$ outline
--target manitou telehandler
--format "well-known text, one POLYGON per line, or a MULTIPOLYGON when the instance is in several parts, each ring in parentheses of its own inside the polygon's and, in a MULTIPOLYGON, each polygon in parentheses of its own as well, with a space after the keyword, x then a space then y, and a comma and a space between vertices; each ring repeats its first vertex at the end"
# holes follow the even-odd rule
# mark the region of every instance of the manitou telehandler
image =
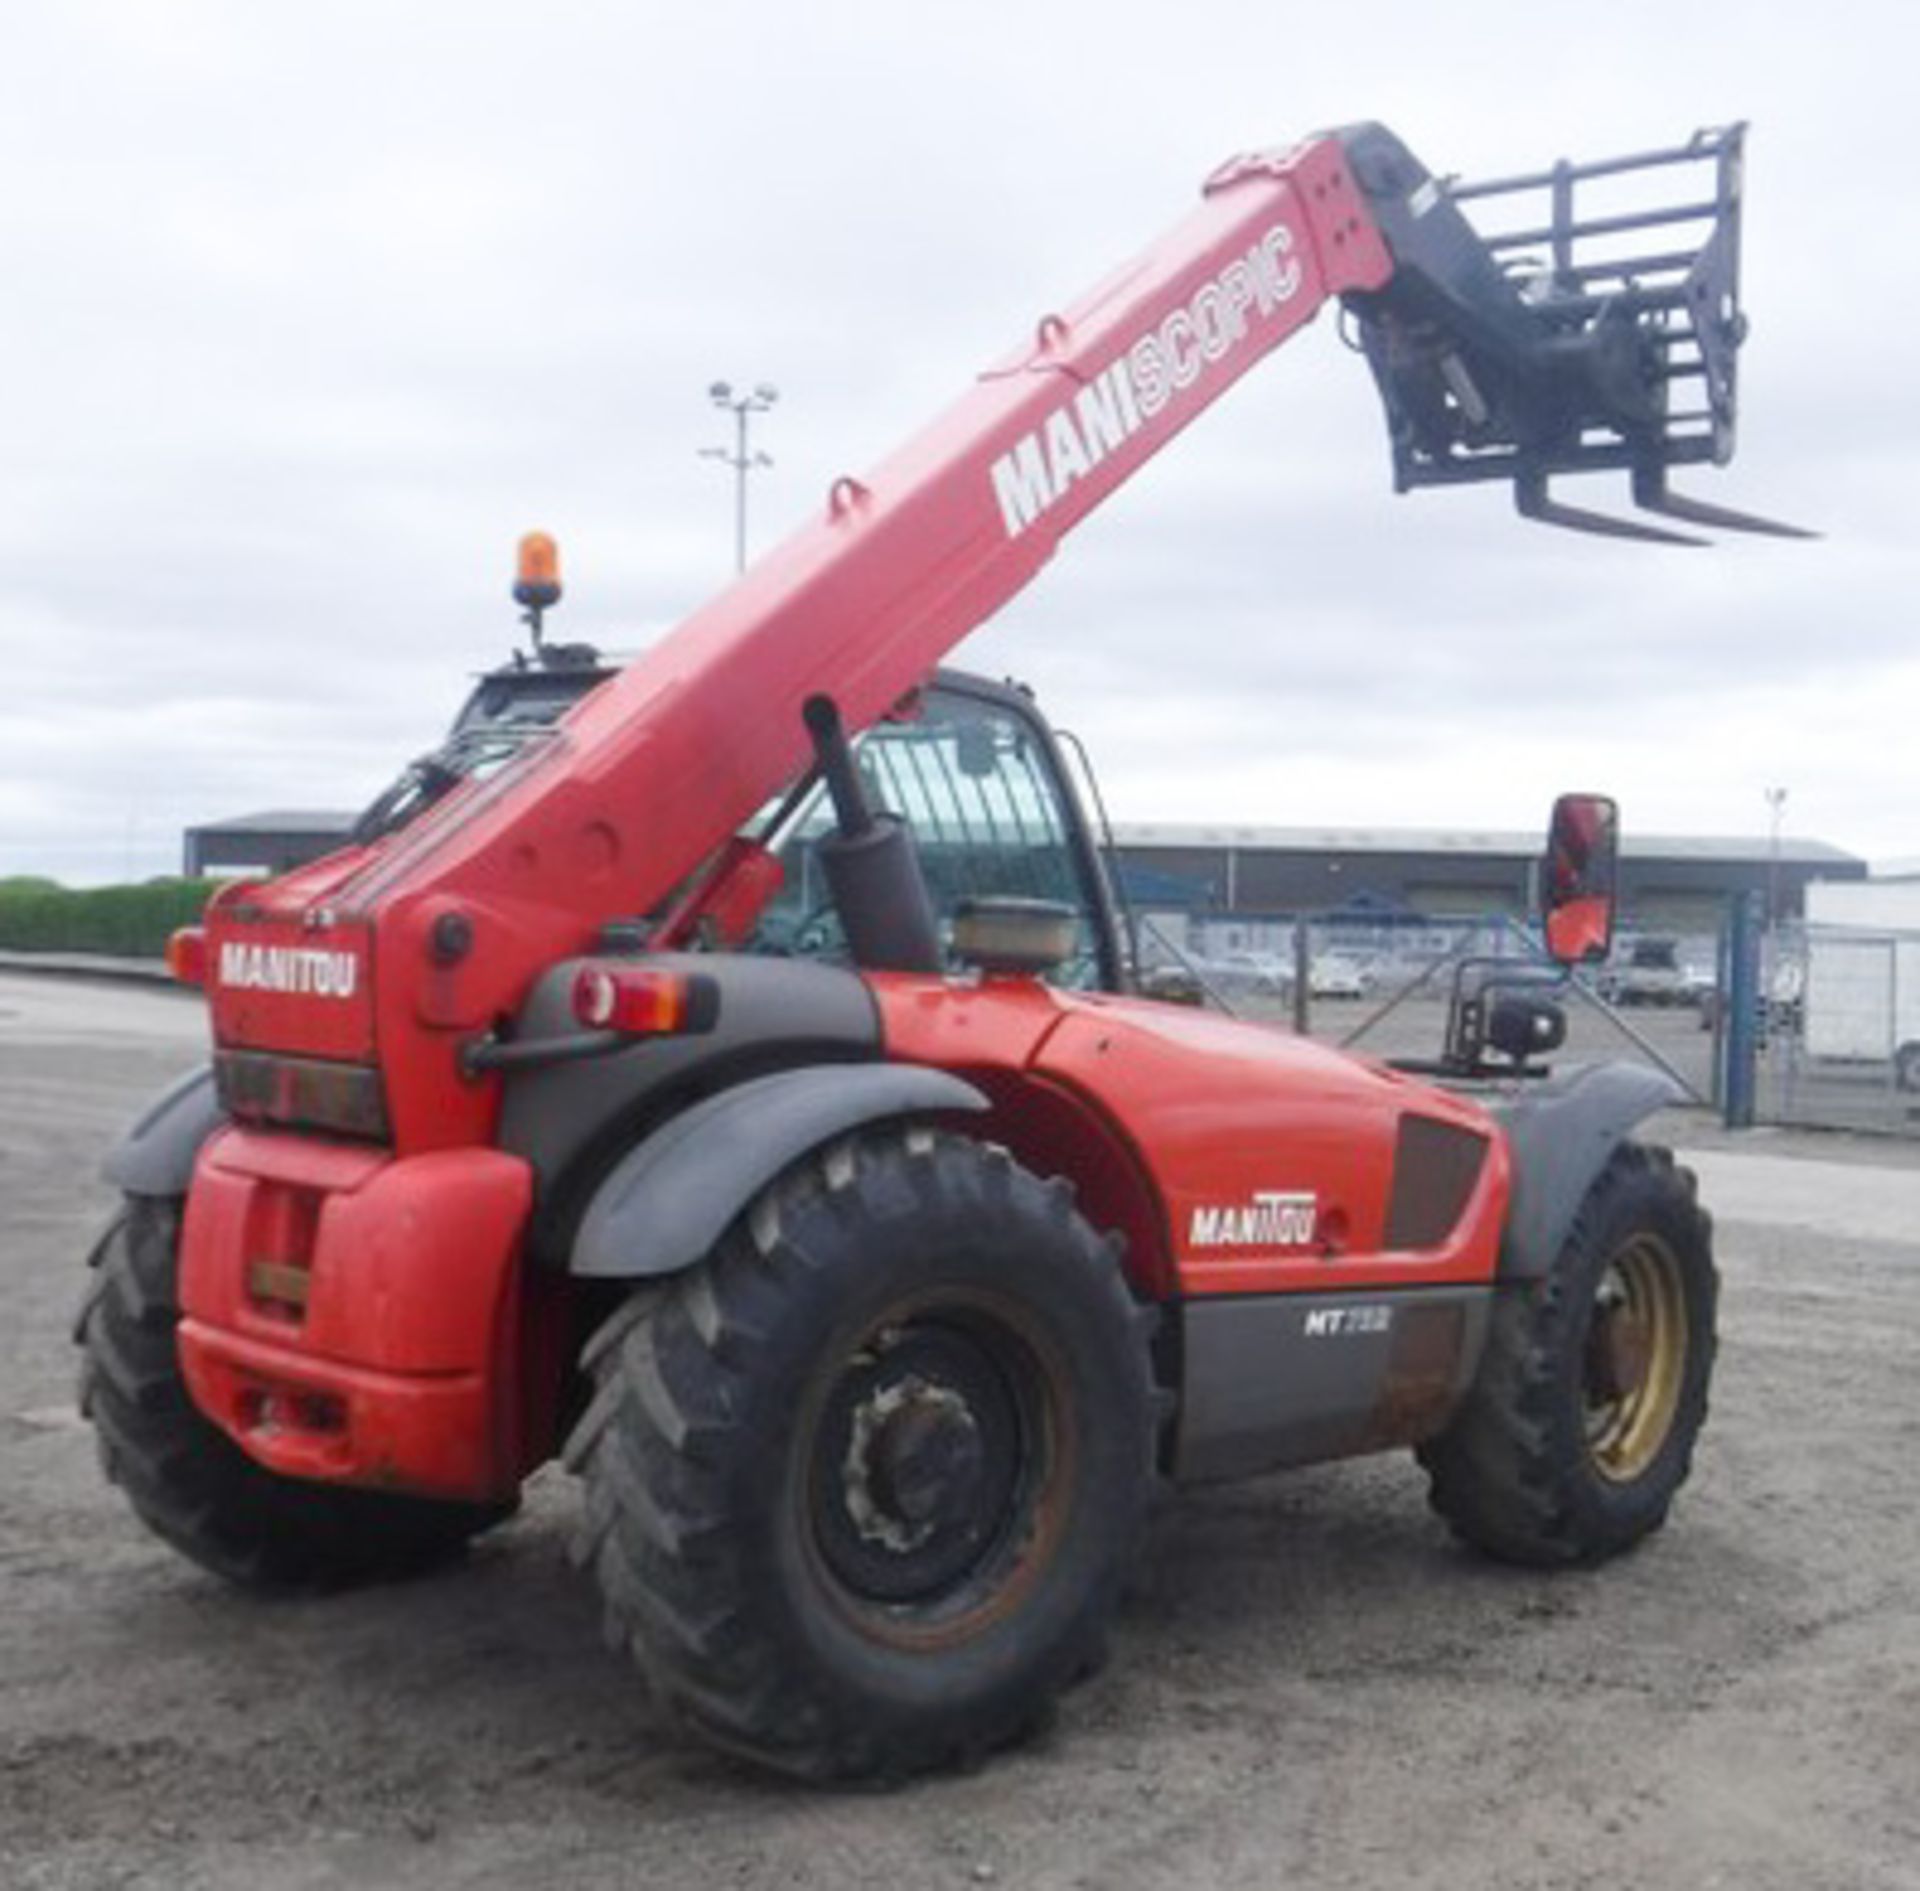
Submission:
MULTIPOLYGON (((379 800, 345 849, 277 880, 225 886, 172 956, 208 992, 213 1060, 150 1107, 107 1164, 126 1201, 93 1254, 82 1393, 109 1471, 151 1527, 192 1558, 245 1584, 329 1584, 422 1566, 509 1514, 525 1477, 559 1453, 584 1483, 581 1546, 616 1641, 702 1736, 814 1778, 900 1777, 1008 1742, 1096 1662, 1155 1476, 1189 1482, 1410 1445, 1449 1523, 1491 1554, 1543 1565, 1602 1559, 1656 1528, 1684 1477, 1706 1406, 1716 1302, 1707 1223, 1684 1171, 1628 1133, 1669 1091, 1644 1068, 1539 1069, 1563 1024, 1548 994, 1468 980, 1433 1081, 1268 1028, 1136 995, 1112 888, 1049 729, 1019 690, 935 670, 943 654, 1040 571, 1064 533, 1332 297, 1341 299, 1385 398, 1398 485, 1508 478, 1530 516, 1650 539, 1680 534, 1567 509, 1547 494, 1554 473, 1623 468, 1641 506, 1693 523, 1778 529, 1668 493, 1668 467, 1733 450, 1741 133, 1469 189, 1430 175, 1386 130, 1367 124, 1226 164, 1191 217, 988 372, 946 415, 631 666, 502 694, 379 800), (1683 175, 1707 180, 1676 204, 1581 215, 1579 191, 1683 175), (1533 199, 1534 225, 1482 236, 1461 205, 1533 199)), ((1574 796, 1559 807, 1546 874, 1546 941, 1562 963, 1604 955, 1611 929, 1612 805, 1574 796)), ((536 616, 559 595, 549 544, 535 540, 518 594, 536 616)))

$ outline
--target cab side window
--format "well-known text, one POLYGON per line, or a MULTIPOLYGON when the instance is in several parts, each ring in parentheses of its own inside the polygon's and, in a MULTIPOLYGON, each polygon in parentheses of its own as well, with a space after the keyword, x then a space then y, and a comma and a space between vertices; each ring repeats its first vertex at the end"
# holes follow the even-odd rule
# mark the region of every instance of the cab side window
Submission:
MULTIPOLYGON (((1021 716, 1002 706, 933 688, 915 720, 878 724, 857 742, 856 760, 872 803, 908 819, 945 942, 955 906, 964 897, 1007 895, 1056 901, 1080 915, 1080 950, 1051 976, 1054 983, 1090 987, 1100 982, 1095 908, 1079 869, 1063 794, 1046 751, 1021 716)), ((787 883, 763 916, 754 945, 761 950, 827 957, 844 957, 844 941, 813 851, 834 820, 823 789, 809 797, 777 843, 787 883)))

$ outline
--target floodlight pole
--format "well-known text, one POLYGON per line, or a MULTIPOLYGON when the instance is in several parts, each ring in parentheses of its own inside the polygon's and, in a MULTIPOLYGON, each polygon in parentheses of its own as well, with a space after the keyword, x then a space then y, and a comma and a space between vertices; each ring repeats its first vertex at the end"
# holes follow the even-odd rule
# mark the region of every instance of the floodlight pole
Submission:
POLYGON ((1778 924, 1780 918, 1779 901, 1780 835, 1784 807, 1788 794, 1786 786, 1776 786, 1762 790, 1770 811, 1767 908, 1767 923, 1769 930, 1778 924))
POLYGON ((778 398, 778 390, 769 383, 758 383, 749 391, 737 393, 728 381, 711 383, 708 394, 714 405, 734 415, 734 441, 733 446, 700 448, 700 456, 717 459, 731 467, 735 476, 735 573, 744 572, 747 560, 747 516, 748 476, 752 469, 770 467, 774 462, 765 452, 749 452, 749 416, 767 411, 778 398))

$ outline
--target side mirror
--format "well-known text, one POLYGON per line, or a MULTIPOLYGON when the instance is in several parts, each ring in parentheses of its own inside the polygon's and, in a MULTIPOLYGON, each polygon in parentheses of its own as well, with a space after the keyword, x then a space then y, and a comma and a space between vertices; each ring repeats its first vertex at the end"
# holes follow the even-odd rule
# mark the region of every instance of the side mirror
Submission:
POLYGON ((1610 797, 1567 793, 1554 803, 1542 879, 1542 906, 1547 951, 1555 961, 1568 965, 1605 959, 1612 945, 1617 868, 1618 806, 1610 797))

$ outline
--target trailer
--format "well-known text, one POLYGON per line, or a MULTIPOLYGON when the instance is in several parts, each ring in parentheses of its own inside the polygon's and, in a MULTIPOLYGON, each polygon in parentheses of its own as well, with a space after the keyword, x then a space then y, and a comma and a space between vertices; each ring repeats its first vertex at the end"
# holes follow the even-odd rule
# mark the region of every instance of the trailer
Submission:
POLYGON ((1920 1091, 1920 881, 1815 882, 1808 887, 1804 1000, 1804 1050, 1813 1059, 1890 1065, 1896 1085, 1904 1091, 1920 1091))

